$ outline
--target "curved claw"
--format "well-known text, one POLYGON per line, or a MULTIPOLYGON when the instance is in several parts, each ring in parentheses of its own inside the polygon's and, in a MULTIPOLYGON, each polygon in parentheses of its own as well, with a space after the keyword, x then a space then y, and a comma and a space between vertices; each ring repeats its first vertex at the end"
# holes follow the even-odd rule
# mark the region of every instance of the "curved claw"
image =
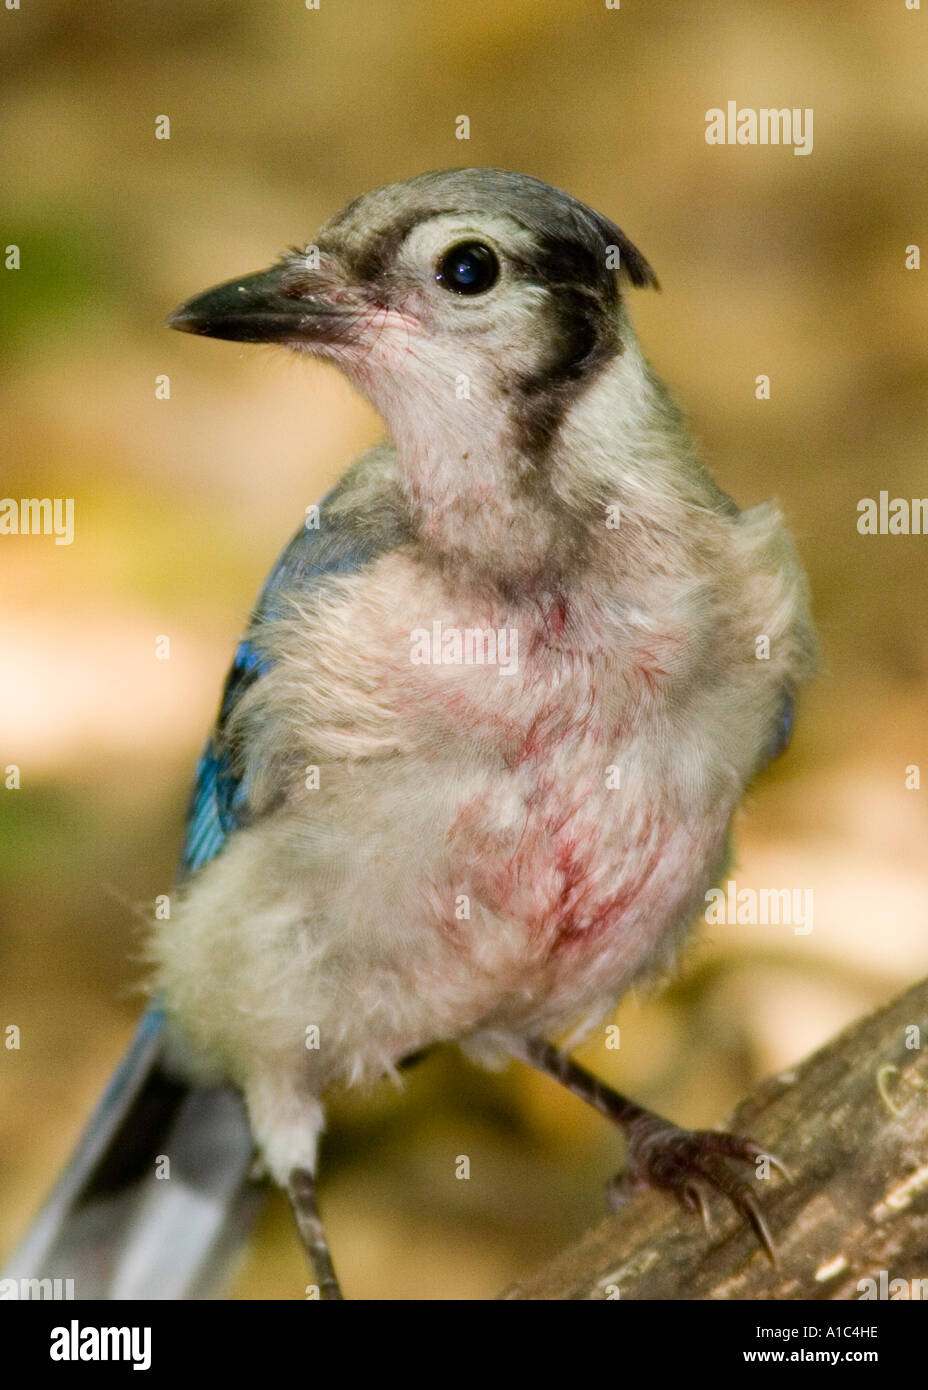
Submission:
POLYGON ((763 1159, 781 1174, 786 1181, 792 1182, 792 1174, 784 1162, 771 1152, 750 1141, 742 1141, 744 1146, 742 1153, 729 1153, 731 1157, 743 1157, 747 1160, 755 1162, 759 1159, 763 1159))
POLYGON ((777 1251, 762 1211, 753 1193, 742 1187, 737 1197, 733 1195, 730 1198, 736 1208, 749 1222, 774 1269, 779 1271, 779 1263, 777 1251))
MULTIPOLYGON (((744 1140, 739 1142, 744 1146, 741 1152, 726 1150, 728 1156, 736 1158, 742 1157, 756 1163, 757 1159, 763 1159, 780 1173, 786 1181, 792 1181, 792 1174, 785 1164, 775 1155, 751 1141, 744 1140)), ((738 1136, 725 1136, 732 1139, 738 1140, 738 1136)))
POLYGON ((775 1168, 783 1177, 788 1182, 793 1182, 793 1175, 787 1166, 779 1159, 774 1155, 765 1151, 763 1155, 771 1166, 775 1168))
POLYGON ((690 1181, 684 1184, 680 1194, 684 1205, 690 1210, 700 1214, 705 1232, 708 1236, 710 1229, 710 1217, 708 1205, 704 1191, 695 1181, 690 1181))
MULTIPOLYGON (((779 1269, 778 1255, 768 1226, 759 1203, 753 1191, 741 1181, 734 1178, 723 1165, 706 1163, 703 1159, 697 1166, 711 1185, 731 1202, 735 1209, 750 1225, 774 1269, 779 1269)), ((745 1149, 758 1147, 749 1141, 741 1141, 745 1149)), ((738 1136, 725 1136, 737 1141, 738 1136)), ((743 1153, 734 1157, 746 1157, 743 1153)))

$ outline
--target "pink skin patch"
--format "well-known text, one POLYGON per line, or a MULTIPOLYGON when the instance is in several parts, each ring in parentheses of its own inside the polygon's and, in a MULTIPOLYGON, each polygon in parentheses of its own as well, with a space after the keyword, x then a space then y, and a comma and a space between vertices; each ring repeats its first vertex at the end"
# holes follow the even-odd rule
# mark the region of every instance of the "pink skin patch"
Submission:
MULTIPOLYGON (((552 783, 539 788, 528 800, 525 826, 515 846, 505 850, 497 834, 486 828, 493 818, 484 798, 476 798, 462 806, 451 833, 453 851, 468 868, 465 886, 456 888, 500 918, 523 922, 544 959, 570 952, 595 952, 604 936, 616 934, 645 895, 668 848, 667 830, 648 813, 632 837, 605 844, 605 831, 612 841, 614 826, 603 827, 600 818, 584 814, 594 790, 592 786, 576 788, 574 804, 562 810, 552 810, 558 799, 558 788, 552 783)), ((462 941, 461 923, 445 918, 445 925, 456 940, 462 941)))
POLYGON ((457 737, 462 731, 472 734, 475 740, 490 742, 509 771, 514 771, 529 762, 543 763, 551 758, 559 744, 582 739, 597 746, 602 740, 602 731, 592 720, 590 707, 574 711, 565 707, 563 700, 551 696, 527 722, 494 707, 478 694, 473 697, 460 688, 446 688, 437 682, 434 691, 430 691, 429 702, 433 709, 440 708, 447 714, 451 730, 457 737))
POLYGON ((358 313, 355 321, 352 344, 340 349, 341 359, 362 386, 372 384, 383 370, 397 367, 415 352, 414 344, 422 329, 422 323, 413 316, 382 305, 368 305, 358 313))
POLYGON ((653 694, 661 682, 671 678, 671 672, 667 668, 676 662, 684 647, 684 638, 665 633, 653 635, 636 646, 634 657, 634 671, 649 692, 653 694))
POLYGON ((558 595, 541 606, 539 625, 531 638, 530 656, 536 656, 547 648, 557 645, 567 631, 570 614, 569 602, 565 596, 558 595))

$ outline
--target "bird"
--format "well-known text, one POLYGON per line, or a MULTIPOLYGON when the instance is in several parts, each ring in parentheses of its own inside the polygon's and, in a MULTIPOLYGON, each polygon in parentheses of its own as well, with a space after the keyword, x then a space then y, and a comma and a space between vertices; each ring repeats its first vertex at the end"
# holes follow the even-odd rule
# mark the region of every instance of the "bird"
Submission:
POLYGON ((181 304, 168 323, 184 333, 281 348, 335 365, 379 413, 387 432, 304 518, 267 579, 236 652, 195 778, 177 893, 169 918, 151 924, 152 1003, 71 1164, 11 1263, 31 1275, 77 1270, 77 1297, 191 1298, 210 1285, 249 1220, 255 1166, 288 1194, 320 1299, 343 1297, 317 1202, 318 1150, 330 1091, 393 1077, 438 1045, 457 1045, 480 1064, 515 1058, 555 1078, 626 1132, 626 1168, 608 1187, 612 1206, 650 1185, 701 1212, 712 1189, 734 1204, 772 1260, 777 1256, 751 1171, 764 1153, 749 1137, 680 1128, 611 1089, 569 1055, 634 985, 672 971, 731 855, 731 818, 757 774, 788 745, 798 691, 817 669, 807 578, 778 508, 768 503, 740 510, 703 466, 676 401, 643 354, 629 315, 629 291, 659 286, 649 262, 614 222, 573 196, 532 176, 478 166, 425 173, 363 194, 269 269, 226 282, 181 304), (155 1156, 170 1159, 170 1182, 156 1179, 155 1156))

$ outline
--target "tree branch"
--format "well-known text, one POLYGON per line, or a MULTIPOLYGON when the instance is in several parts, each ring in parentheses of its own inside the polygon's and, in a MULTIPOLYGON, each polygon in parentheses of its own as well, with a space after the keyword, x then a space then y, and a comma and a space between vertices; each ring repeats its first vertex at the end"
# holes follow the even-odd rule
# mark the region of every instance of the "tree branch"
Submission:
POLYGON ((922 982, 876 1013, 858 1021, 792 1071, 765 1080, 738 1108, 725 1129, 752 1137, 786 1164, 791 1182, 773 1173, 768 1183, 747 1179, 756 1189, 777 1248, 780 1268, 775 1271, 725 1199, 709 1196, 713 1226, 708 1237, 699 1220, 666 1195, 649 1191, 637 1197, 534 1275, 500 1295, 505 1299, 859 1299, 861 1279, 884 1280, 884 1299, 887 1280, 926 1280, 921 1296, 928 1297, 928 981, 922 982))

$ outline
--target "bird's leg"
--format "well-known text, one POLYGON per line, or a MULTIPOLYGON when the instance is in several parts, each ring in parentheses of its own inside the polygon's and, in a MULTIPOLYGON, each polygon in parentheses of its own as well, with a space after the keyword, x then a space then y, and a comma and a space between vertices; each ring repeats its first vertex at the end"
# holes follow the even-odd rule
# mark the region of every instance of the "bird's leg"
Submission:
POLYGON ((723 1193, 751 1226, 774 1267, 778 1266, 775 1248, 756 1196, 745 1181, 732 1172, 725 1159, 754 1163, 762 1157, 788 1177, 785 1166, 748 1138, 717 1131, 689 1131, 678 1127, 620 1095, 544 1039, 524 1039, 513 1052, 557 1080, 625 1131, 628 1146, 626 1168, 607 1185, 607 1200, 614 1211, 635 1192, 649 1186, 670 1191, 691 1211, 699 1211, 705 1224, 709 1224, 703 1184, 723 1193))
POLYGON ((318 1283, 321 1300, 342 1300, 343 1296, 333 1265, 331 1255, 317 1205, 315 1179, 307 1169, 296 1168, 290 1173, 287 1185, 287 1191, 296 1219, 301 1241, 318 1283))

